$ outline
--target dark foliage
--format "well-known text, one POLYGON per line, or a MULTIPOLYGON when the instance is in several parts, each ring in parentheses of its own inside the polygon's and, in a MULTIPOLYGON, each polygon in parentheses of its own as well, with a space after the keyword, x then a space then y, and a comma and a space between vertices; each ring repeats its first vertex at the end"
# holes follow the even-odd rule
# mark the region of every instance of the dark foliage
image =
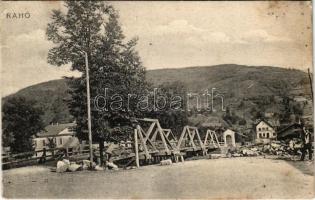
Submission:
POLYGON ((65 14, 58 10, 53 10, 52 22, 48 24, 47 31, 48 39, 54 42, 57 46, 53 48, 49 51, 48 61, 52 64, 59 66, 64 64, 71 63, 73 70, 77 70, 81 72, 82 76, 78 78, 68 78, 69 90, 70 97, 68 103, 69 110, 77 124, 76 128, 77 136, 82 140, 87 140, 87 100, 86 83, 85 52, 88 56, 89 72, 92 110, 91 114, 93 141, 115 140, 126 139, 123 133, 127 133, 125 128, 114 128, 120 126, 130 126, 130 118, 139 116, 141 113, 137 110, 136 103, 136 98, 128 99, 128 94, 132 94, 136 96, 146 93, 145 70, 135 49, 137 42, 137 38, 126 42, 119 23, 119 16, 116 10, 111 6, 103 2, 83 1, 68 1, 64 4, 68 9, 65 14), (101 107, 98 104, 97 97, 101 95, 106 99, 101 107))
POLYGON ((3 146, 10 146, 11 152, 16 153, 24 152, 33 150, 33 145, 32 138, 35 134, 44 129, 44 124, 41 118, 43 111, 39 108, 34 106, 36 102, 24 99, 23 97, 12 97, 5 102, 3 106, 3 115, 2 119, 3 129, 2 140, 3 146))

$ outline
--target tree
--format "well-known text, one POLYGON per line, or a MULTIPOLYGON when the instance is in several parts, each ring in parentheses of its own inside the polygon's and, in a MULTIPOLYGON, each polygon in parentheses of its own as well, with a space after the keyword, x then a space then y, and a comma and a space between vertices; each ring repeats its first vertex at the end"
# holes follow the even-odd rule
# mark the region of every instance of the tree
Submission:
MULTIPOLYGON (((48 57, 48 62, 55 65, 59 66, 72 63, 72 69, 85 73, 84 57, 84 53, 88 53, 89 61, 93 60, 97 50, 100 47, 102 38, 102 33, 101 29, 104 22, 104 17, 108 14, 111 7, 109 6, 105 6, 103 2, 81 1, 66 1, 64 6, 68 9, 66 15, 59 10, 53 10, 51 18, 53 22, 48 23, 46 33, 48 40, 52 41, 56 46, 49 50, 48 57)), ((93 67, 93 62, 89 64, 93 67)))
MULTIPOLYGON (((157 118, 163 128, 171 128, 176 136, 177 135, 181 134, 182 128, 188 124, 187 101, 186 97, 187 93, 187 89, 182 82, 173 82, 171 83, 166 83, 162 84, 157 88, 158 90, 157 96, 164 96, 166 101, 165 102, 166 106, 162 109, 152 110, 146 115, 152 118, 157 118)), ((154 102, 158 104, 165 104, 160 102, 154 102)))
POLYGON ((240 119, 239 124, 240 125, 244 125, 242 126, 246 125, 247 122, 246 121, 244 118, 240 119))
POLYGON ((226 122, 233 123, 231 122, 232 120, 232 116, 231 111, 229 106, 227 106, 226 109, 226 111, 224 115, 223 116, 223 120, 228 121, 226 122))
POLYGON ((65 100, 58 96, 53 102, 50 109, 52 114, 52 118, 50 122, 51 123, 67 123, 73 121, 69 115, 70 114, 65 111, 67 111, 67 107, 64 103, 65 100))
POLYGON ((118 13, 113 7, 102 2, 86 1, 68 1, 64 3, 68 10, 65 14, 58 10, 53 10, 52 18, 52 22, 48 24, 46 32, 49 40, 58 45, 50 50, 48 56, 48 62, 57 66, 71 63, 72 70, 77 70, 81 72, 82 76, 78 78, 68 78, 68 83, 70 86, 71 99, 68 103, 70 112, 75 119, 77 124, 76 128, 77 136, 82 140, 87 140, 87 119, 86 80, 85 61, 81 51, 87 52, 88 57, 90 78, 92 131, 93 141, 98 141, 100 145, 100 153, 103 149, 103 145, 105 140, 109 141, 119 135, 114 127, 119 126, 126 126, 130 125, 130 118, 136 116, 140 116, 141 112, 137 108, 136 98, 128 99, 128 94, 132 94, 136 96, 146 93, 145 70, 135 49, 137 42, 136 38, 126 42, 118 21, 119 17, 118 13), (104 95, 106 91, 108 98, 119 96, 119 101, 111 104, 107 104, 101 109, 94 103, 99 95, 104 95), (121 106, 117 109, 111 109, 116 106, 121 106))
POLYGON ((44 124, 41 118, 43 112, 39 107, 34 107, 35 103, 34 101, 27 100, 23 97, 12 97, 5 102, 3 106, 3 115, 2 119, 3 125, 3 132, 2 136, 3 142, 3 146, 9 145, 13 153, 17 153, 31 151, 33 150, 32 136, 44 129, 44 124))
POLYGON ((264 118, 264 114, 263 111, 259 110, 262 108, 259 109, 255 107, 252 107, 250 111, 251 117, 252 115, 252 120, 254 121, 259 119, 263 119, 264 118))
POLYGON ((243 100, 241 100, 240 104, 238 106, 239 109, 241 109, 245 107, 245 104, 243 100))

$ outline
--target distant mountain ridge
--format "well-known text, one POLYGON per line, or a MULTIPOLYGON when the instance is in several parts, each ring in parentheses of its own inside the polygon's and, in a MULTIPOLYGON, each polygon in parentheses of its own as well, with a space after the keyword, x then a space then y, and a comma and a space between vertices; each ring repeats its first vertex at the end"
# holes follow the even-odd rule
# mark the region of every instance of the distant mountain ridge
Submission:
MULTIPOLYGON (((299 70, 265 66, 249 66, 230 64, 225 65, 221 65, 197 67, 191 67, 175 69, 159 69, 147 71, 147 80, 155 86, 157 86, 165 82, 169 82, 180 81, 187 87, 188 91, 195 92, 202 92, 207 89, 215 88, 226 96, 226 103, 235 109, 241 100, 251 98, 262 96, 278 96, 277 91, 284 89, 288 90, 292 96, 304 96, 310 99, 310 88, 307 73, 299 70), (284 84, 288 88, 282 88, 284 84)), ((39 106, 43 108, 45 112, 44 119, 45 123, 49 124, 57 115, 63 119, 63 122, 68 122, 72 120, 66 104, 63 100, 70 97, 67 91, 68 87, 65 79, 59 79, 42 83, 27 87, 13 94, 3 98, 3 103, 7 99, 14 96, 23 96, 37 101, 39 106)), ((249 107, 255 106, 250 104, 249 107)))

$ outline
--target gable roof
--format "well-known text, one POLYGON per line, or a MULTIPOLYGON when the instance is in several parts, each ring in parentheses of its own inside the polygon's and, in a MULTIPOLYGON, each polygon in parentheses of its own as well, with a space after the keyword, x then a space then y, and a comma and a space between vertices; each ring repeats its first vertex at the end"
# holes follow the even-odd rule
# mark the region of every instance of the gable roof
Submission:
POLYGON ((301 125, 297 123, 293 123, 295 124, 292 124, 284 128, 277 132, 277 139, 282 139, 295 137, 299 137, 302 130, 301 125))
POLYGON ((62 135, 70 135, 74 134, 70 132, 70 129, 74 127, 75 125, 75 123, 65 123, 67 124, 63 124, 49 125, 44 128, 46 129, 36 134, 37 137, 52 137, 56 136, 60 133, 63 132, 62 135), (65 131, 65 129, 69 129, 69 131, 65 131))
POLYGON ((262 122, 266 123, 266 124, 272 128, 274 128, 272 124, 271 126, 271 123, 270 123, 266 120, 263 119, 259 121, 255 126, 256 127, 262 122))

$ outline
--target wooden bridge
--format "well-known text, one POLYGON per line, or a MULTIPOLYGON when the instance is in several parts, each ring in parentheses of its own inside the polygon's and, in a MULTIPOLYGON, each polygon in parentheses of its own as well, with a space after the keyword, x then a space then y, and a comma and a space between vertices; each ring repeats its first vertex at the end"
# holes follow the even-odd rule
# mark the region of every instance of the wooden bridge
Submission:
MULTIPOLYGON (((118 154, 112 158, 113 162, 119 162, 124 161, 126 167, 134 162, 139 167, 141 163, 145 164, 156 163, 165 159, 171 159, 177 163, 179 160, 184 161, 184 156, 205 155, 210 151, 221 148, 225 143, 219 142, 216 132, 213 130, 208 129, 203 139, 201 137, 197 127, 187 126, 184 127, 179 139, 176 138, 171 129, 163 129, 157 119, 151 119, 146 118, 142 119, 137 119, 139 123, 135 126, 134 133, 134 142, 125 142, 120 148, 118 154)), ((65 156, 71 160, 87 159, 89 155, 88 145, 81 149, 80 152, 68 152, 68 149, 63 149, 57 148, 23 153, 9 156, 11 159, 6 156, 2 156, 2 164, 3 168, 10 168, 10 166, 16 166, 22 162, 27 163, 33 161, 32 163, 45 162, 45 161, 54 160, 59 156, 65 156), (16 159, 14 158, 23 155, 29 154, 33 156, 22 159, 16 159), (42 155, 37 156, 38 152, 42 155), (64 154, 59 154, 60 152, 64 152, 64 154)))
POLYGON ((177 139, 172 132, 171 129, 163 129, 159 123, 158 119, 150 119, 147 118, 143 119, 138 119, 139 123, 136 127, 134 131, 135 151, 135 160, 138 167, 139 165, 139 160, 150 161, 159 161, 163 159, 170 158, 177 162, 179 160, 184 161, 183 156, 195 154, 198 155, 207 155, 208 151, 220 148, 222 144, 219 141, 215 131, 213 130, 207 130, 206 134, 204 139, 202 139, 197 128, 198 127, 185 126, 178 140, 177 139))

